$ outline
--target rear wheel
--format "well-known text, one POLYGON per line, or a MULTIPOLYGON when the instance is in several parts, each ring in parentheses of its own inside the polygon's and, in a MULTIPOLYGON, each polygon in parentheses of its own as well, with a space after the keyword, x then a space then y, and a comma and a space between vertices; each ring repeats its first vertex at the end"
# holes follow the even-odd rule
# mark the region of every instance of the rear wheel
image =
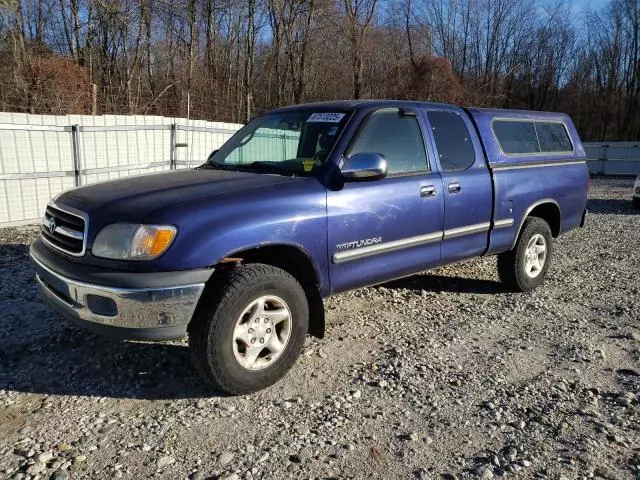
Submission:
POLYGON ((501 280, 507 288, 513 291, 520 292, 533 290, 542 283, 549 269, 553 247, 551 230, 547 222, 537 217, 530 217, 525 220, 515 248, 510 251, 498 254, 498 272, 501 280))
POLYGON ((205 292, 212 294, 199 305, 189 330, 189 343, 196 366, 206 381, 219 391, 231 394, 244 394, 265 388, 282 378, 291 367, 299 355, 308 329, 309 312, 305 293, 296 279, 286 272, 273 266, 261 264, 248 264, 221 274, 205 292))

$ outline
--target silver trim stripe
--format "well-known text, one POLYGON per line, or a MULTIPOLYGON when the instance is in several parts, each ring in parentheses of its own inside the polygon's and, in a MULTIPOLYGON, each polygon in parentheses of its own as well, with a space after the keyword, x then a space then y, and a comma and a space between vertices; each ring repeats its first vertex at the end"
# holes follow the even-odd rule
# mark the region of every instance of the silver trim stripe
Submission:
POLYGON ((491 170, 504 170, 521 169, 536 168, 556 166, 564 166, 571 165, 586 164, 586 160, 580 160, 578 161, 570 161, 548 162, 530 162, 514 164, 502 165, 496 165, 490 166, 491 170))
POLYGON ((416 246, 439 242, 443 239, 443 231, 438 231, 429 234, 410 237, 398 240, 359 248, 335 253, 332 258, 334 264, 339 264, 358 259, 364 258, 382 253, 386 253, 416 246))
POLYGON ((457 228, 446 230, 444 232, 444 239, 456 238, 462 236, 471 234, 478 233, 489 230, 491 225, 490 222, 482 222, 484 223, 475 224, 457 228))
POLYGON ((514 222, 514 218, 510 218, 506 219, 503 219, 494 221, 493 224, 494 228, 502 228, 509 227, 513 226, 514 222))
MULTIPOLYGON (((334 253, 332 260, 334 264, 339 264, 380 254, 396 251, 407 248, 439 242, 443 240, 455 238, 476 233, 480 233, 489 230, 491 225, 490 222, 485 222, 443 231, 438 231, 423 235, 415 236, 384 243, 334 253)), ((513 218, 510 223, 513 224, 513 218)))

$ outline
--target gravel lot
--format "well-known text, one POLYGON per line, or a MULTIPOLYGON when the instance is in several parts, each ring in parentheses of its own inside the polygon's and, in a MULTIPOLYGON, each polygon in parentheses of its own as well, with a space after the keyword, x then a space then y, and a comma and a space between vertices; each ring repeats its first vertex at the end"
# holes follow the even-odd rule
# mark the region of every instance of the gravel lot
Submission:
POLYGON ((215 479, 346 478, 412 479, 517 477, 522 478, 640 478, 640 214, 630 208, 631 180, 592 180, 589 225, 558 240, 550 274, 544 285, 532 294, 507 294, 497 281, 494 257, 476 260, 332 298, 327 302, 328 330, 324 341, 309 340, 302 357, 284 380, 266 391, 240 398, 217 397, 206 391, 192 368, 185 342, 157 344, 109 341, 68 325, 39 301, 28 259, 28 243, 35 238, 36 228, 0 229, 0 476, 14 479, 123 478, 215 479))

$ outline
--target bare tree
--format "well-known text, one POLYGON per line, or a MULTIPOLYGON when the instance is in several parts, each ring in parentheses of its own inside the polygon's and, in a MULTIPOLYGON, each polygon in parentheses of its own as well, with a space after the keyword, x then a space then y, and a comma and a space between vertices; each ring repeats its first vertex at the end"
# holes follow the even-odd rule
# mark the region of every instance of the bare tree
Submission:
POLYGON ((607 140, 640 138, 640 9, 637 0, 609 0, 605 6, 576 19, 565 0, 534 2, 527 0, 251 0, 8 0, 0 3, 0 54, 5 61, 0 63, 0 109, 39 112, 152 113, 244 122, 266 109, 285 104, 336 98, 394 97, 502 107, 565 111, 571 114, 584 138, 607 140))
POLYGON ((374 17, 377 0, 344 0, 344 8, 347 26, 346 31, 347 37, 351 47, 352 63, 352 74, 353 98, 357 99, 361 97, 363 88, 363 51, 367 33, 374 17))

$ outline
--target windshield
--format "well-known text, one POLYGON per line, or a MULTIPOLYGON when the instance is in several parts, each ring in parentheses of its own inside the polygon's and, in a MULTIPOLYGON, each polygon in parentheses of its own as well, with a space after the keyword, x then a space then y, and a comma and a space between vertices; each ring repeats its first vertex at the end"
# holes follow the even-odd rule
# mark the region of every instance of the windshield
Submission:
POLYGON ((228 169, 251 169, 269 173, 294 174, 310 174, 315 169, 325 163, 336 141, 351 115, 349 111, 318 111, 311 109, 268 114, 257 118, 241 129, 210 158, 206 166, 228 169))

